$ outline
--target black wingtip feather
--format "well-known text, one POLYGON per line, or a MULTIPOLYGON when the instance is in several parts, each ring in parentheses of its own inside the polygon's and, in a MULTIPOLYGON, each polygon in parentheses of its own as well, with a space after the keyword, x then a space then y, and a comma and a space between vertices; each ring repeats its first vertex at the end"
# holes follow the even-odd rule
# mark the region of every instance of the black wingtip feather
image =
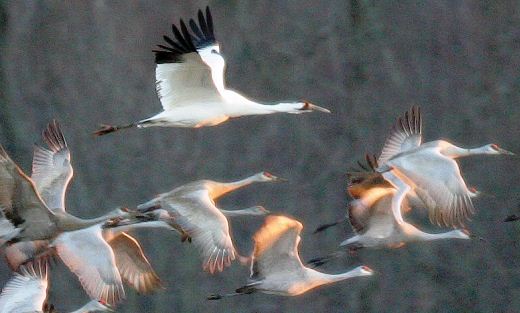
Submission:
POLYGON ((213 28, 213 23, 209 7, 206 7, 206 17, 200 9, 198 12, 198 17, 199 25, 191 18, 189 22, 189 25, 194 35, 190 33, 186 24, 182 19, 180 19, 179 28, 174 24, 172 24, 172 33, 174 34, 175 40, 172 39, 167 36, 163 36, 164 40, 171 46, 158 45, 159 48, 165 50, 152 50, 155 54, 155 60, 156 64, 171 63, 177 63, 182 62, 181 55, 194 52, 205 47, 216 44, 213 28))

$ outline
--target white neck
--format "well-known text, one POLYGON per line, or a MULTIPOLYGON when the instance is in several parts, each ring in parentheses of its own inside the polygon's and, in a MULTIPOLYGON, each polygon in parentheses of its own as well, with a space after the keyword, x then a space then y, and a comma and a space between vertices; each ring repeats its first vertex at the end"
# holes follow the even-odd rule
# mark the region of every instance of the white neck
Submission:
POLYGON ((314 272, 310 275, 312 276, 312 280, 316 281, 318 284, 314 286, 316 286, 336 282, 360 276, 366 276, 367 274, 362 274, 359 267, 345 273, 335 274, 328 274, 316 271, 317 270, 310 269, 306 269, 314 272))
POLYGON ((252 216, 261 215, 256 209, 256 207, 253 207, 244 209, 236 210, 226 210, 220 209, 221 212, 227 217, 247 216, 252 216))
POLYGON ((171 230, 172 230, 172 227, 167 224, 166 222, 162 221, 147 221, 145 222, 136 223, 132 224, 129 224, 113 227, 106 228, 103 230, 107 235, 110 234, 110 236, 116 236, 124 232, 128 232, 136 229, 140 229, 147 228, 145 229, 154 228, 165 228, 171 230))
POLYGON ((468 149, 462 148, 452 145, 440 151, 442 154, 449 157, 453 159, 456 158, 474 155, 493 154, 497 154, 495 153, 494 153, 490 150, 488 145, 486 145, 481 147, 468 149))
POLYGON ((429 241, 435 240, 446 239, 458 238, 462 239, 459 231, 455 230, 447 232, 435 234, 427 233, 417 230, 416 234, 415 235, 416 237, 422 240, 429 241))
POLYGON ((250 100, 243 96, 231 90, 226 90, 221 94, 229 105, 227 114, 231 117, 235 117, 249 115, 263 115, 277 113, 295 113, 293 114, 303 113, 302 108, 304 107, 304 103, 300 102, 293 102, 281 103, 270 105, 263 104, 250 100))
POLYGON ((209 191, 212 198, 216 199, 225 194, 235 190, 242 187, 252 184, 252 183, 260 181, 257 175, 254 175, 247 178, 238 181, 225 183, 221 182, 213 182, 209 187, 209 191))

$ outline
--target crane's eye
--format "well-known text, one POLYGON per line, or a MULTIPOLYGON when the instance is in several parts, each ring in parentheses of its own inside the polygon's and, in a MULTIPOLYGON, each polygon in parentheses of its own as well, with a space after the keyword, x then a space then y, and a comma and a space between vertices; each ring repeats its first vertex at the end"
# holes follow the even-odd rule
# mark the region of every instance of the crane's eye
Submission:
POLYGON ((217 50, 213 49, 212 48, 211 53, 215 54, 219 54, 217 50))

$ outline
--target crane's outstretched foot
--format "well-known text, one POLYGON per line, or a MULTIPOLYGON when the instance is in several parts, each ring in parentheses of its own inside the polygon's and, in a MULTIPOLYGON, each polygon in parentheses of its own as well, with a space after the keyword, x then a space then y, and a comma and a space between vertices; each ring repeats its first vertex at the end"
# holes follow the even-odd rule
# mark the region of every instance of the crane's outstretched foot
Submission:
POLYGON ((183 232, 181 235, 181 242, 185 242, 188 241, 188 243, 191 243, 192 241, 191 235, 190 237, 186 232, 183 232))
POLYGON ((223 296, 219 294, 211 294, 213 295, 209 295, 207 298, 207 300, 219 300, 223 298, 223 296))
POLYGON ((312 233, 315 234, 321 232, 331 227, 333 227, 339 224, 344 222, 347 219, 343 219, 332 223, 320 225, 320 226, 316 228, 316 230, 312 233))
POLYGON ((136 124, 135 123, 131 123, 131 124, 119 126, 115 126, 106 124, 101 124, 99 129, 96 131, 94 133, 95 136, 100 136, 104 135, 123 129, 130 128, 136 126, 136 124))
POLYGON ((306 264, 311 266, 311 268, 316 268, 321 266, 325 264, 329 261, 330 261, 330 257, 319 257, 311 259, 306 264))
POLYGON ((513 214, 508 216, 502 221, 506 222, 510 222, 520 220, 520 216, 516 215, 517 214, 513 214))

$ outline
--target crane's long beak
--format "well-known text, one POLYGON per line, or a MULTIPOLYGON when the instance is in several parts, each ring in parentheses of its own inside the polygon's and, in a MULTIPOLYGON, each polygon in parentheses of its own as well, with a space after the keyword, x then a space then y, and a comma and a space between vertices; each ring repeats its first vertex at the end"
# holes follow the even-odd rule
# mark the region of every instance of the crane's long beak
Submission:
POLYGON ((289 180, 287 179, 276 176, 273 175, 271 178, 273 182, 286 182, 289 180))
POLYGON ((516 154, 507 150, 500 148, 498 148, 498 152, 501 154, 510 155, 516 155, 516 154))
POLYGON ((314 111, 318 111, 326 113, 331 113, 331 111, 327 109, 313 104, 309 102, 305 102, 305 104, 302 108, 302 110, 314 111))

